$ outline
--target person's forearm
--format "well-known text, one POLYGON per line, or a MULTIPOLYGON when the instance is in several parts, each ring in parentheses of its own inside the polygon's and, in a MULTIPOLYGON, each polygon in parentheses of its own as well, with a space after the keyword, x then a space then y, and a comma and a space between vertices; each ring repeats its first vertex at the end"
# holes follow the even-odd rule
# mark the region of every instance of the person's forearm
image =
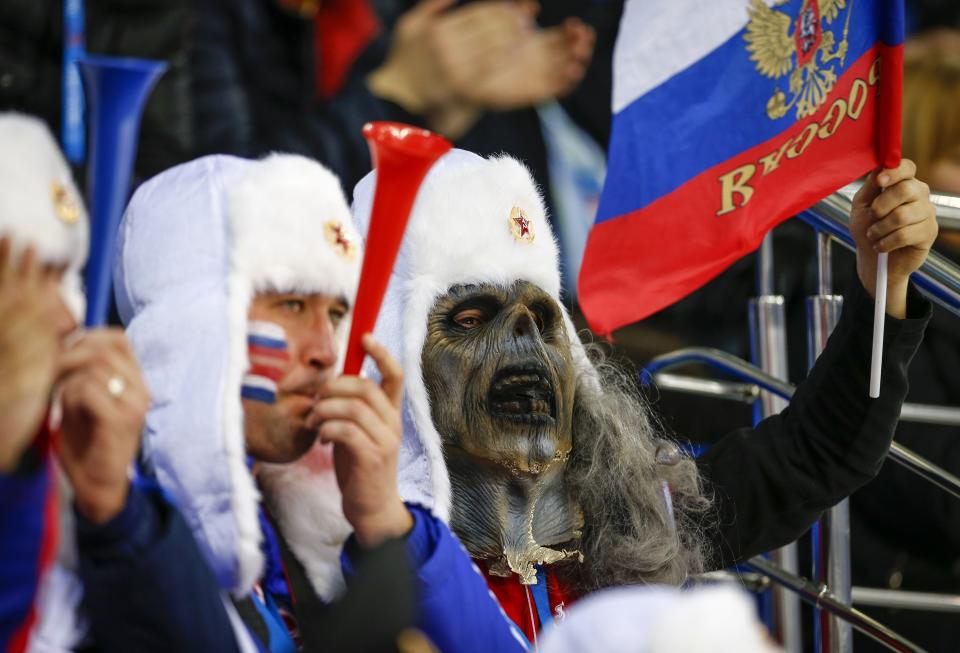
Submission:
POLYGON ((906 368, 920 342, 929 314, 930 304, 914 293, 908 300, 908 320, 887 319, 880 399, 869 399, 872 305, 870 298, 858 287, 846 299, 843 315, 826 348, 785 411, 760 422, 755 429, 743 429, 726 436, 698 459, 698 465, 708 482, 714 487, 719 518, 710 533, 715 555, 713 564, 720 568, 784 544, 798 537, 823 511, 864 484, 875 475, 886 454, 906 391, 906 368))
POLYGON ((186 523, 176 510, 156 495, 142 493, 133 487, 126 506, 114 519, 104 524, 93 524, 78 514, 78 545, 80 553, 80 573, 85 586, 84 603, 98 651, 237 651, 237 644, 216 580, 202 556, 186 523))
POLYGON ((398 106, 405 112, 419 117, 430 129, 452 140, 457 140, 468 132, 482 115, 482 111, 471 104, 451 98, 441 102, 428 99, 419 94, 409 85, 405 84, 394 74, 390 70, 381 68, 374 71, 367 77, 367 87, 374 96, 398 106))

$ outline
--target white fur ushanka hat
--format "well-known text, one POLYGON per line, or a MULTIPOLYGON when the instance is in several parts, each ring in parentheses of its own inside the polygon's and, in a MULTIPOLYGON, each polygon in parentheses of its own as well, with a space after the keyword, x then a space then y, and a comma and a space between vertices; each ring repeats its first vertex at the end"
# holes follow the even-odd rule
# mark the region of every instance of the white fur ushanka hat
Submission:
MULTIPOLYGON (((154 400, 144 427, 143 454, 147 469, 173 497, 189 523, 222 588, 246 594, 262 574, 261 530, 258 517, 258 491, 247 466, 241 397, 242 378, 249 365, 247 349, 248 309, 257 291, 341 294, 352 302, 359 276, 360 252, 349 258, 328 238, 327 225, 339 222, 346 236, 360 246, 338 179, 319 164, 301 156, 276 154, 257 162, 228 156, 209 156, 172 168, 143 184, 132 198, 121 225, 114 276, 119 311, 154 400)), ((301 490, 318 496, 318 502, 333 511, 329 521, 338 525, 337 539, 346 527, 331 470, 322 478, 311 478, 301 490)), ((343 320, 336 334, 345 341, 350 320, 343 320)), ((301 541, 290 541, 295 552, 302 556, 301 541)), ((286 534, 283 514, 279 525, 286 534)))
MULTIPOLYGON (((405 373, 404 438, 401 448, 399 476, 403 498, 430 506, 438 517, 448 521, 451 507, 451 485, 442 452, 440 436, 432 422, 428 395, 422 374, 421 356, 427 333, 427 317, 436 300, 453 285, 488 283, 507 287, 519 279, 534 283, 560 304, 578 372, 591 369, 570 318, 560 302, 561 286, 557 245, 549 224, 542 198, 529 171, 521 162, 506 156, 485 159, 467 151, 453 150, 440 159, 428 174, 417 196, 374 333, 401 363, 405 373), (518 208, 528 223, 529 235, 517 228, 518 208)), ((360 181, 354 191, 353 216, 361 233, 367 232, 376 180, 375 171, 360 181)), ((376 370, 368 361, 365 370, 369 376, 376 376, 376 370)))
POLYGON ((88 217, 66 162, 47 126, 37 118, 15 113, 2 113, 0 117, 0 224, 0 236, 11 236, 14 253, 32 245, 42 263, 67 266, 61 285, 61 291, 64 301, 77 321, 82 322, 85 304, 80 273, 87 257, 89 232, 88 217))

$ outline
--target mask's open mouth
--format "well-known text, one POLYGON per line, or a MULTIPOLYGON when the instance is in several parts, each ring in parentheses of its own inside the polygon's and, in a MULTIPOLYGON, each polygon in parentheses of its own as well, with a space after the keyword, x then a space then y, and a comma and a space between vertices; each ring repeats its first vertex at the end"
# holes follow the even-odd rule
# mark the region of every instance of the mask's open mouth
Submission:
POLYGON ((497 373, 488 392, 488 409, 491 415, 497 418, 528 424, 539 424, 550 425, 554 424, 556 415, 556 404, 553 384, 546 369, 541 365, 508 366, 497 373))

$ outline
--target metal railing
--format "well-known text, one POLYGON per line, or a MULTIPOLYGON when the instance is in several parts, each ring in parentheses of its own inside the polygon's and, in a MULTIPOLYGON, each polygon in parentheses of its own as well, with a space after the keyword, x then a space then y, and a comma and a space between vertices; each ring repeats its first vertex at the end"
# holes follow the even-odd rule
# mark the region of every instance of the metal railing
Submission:
MULTIPOLYGON (((729 353, 714 348, 689 347, 655 357, 644 367, 644 377, 651 379, 672 368, 693 363, 704 364, 719 370, 740 381, 744 381, 786 399, 791 398, 795 390, 793 385, 770 376, 755 366, 729 353)), ((898 443, 893 442, 887 455, 890 459, 913 471, 922 477, 960 499, 960 478, 947 471, 898 443)))
MULTIPOLYGON (((710 379, 687 375, 661 372, 653 374, 653 380, 659 389, 681 392, 688 394, 711 397, 749 404, 757 400, 762 389, 756 384, 710 379)), ((930 404, 904 403, 901 410, 900 421, 948 426, 960 426, 960 408, 930 404)))
POLYGON ((839 601, 825 585, 817 585, 804 578, 786 572, 762 557, 754 557, 747 561, 746 565, 765 575, 778 584, 788 588, 799 595, 803 600, 817 608, 829 613, 892 650, 905 653, 925 653, 924 649, 885 626, 862 612, 839 601))
MULTIPOLYGON (((935 192, 931 192, 930 199, 937 209, 937 221, 941 228, 953 230, 960 230, 960 195, 935 192)), ((837 193, 852 201, 853 197, 863 184, 859 180, 840 188, 837 193)))
POLYGON ((960 596, 934 593, 917 592, 876 588, 867 588, 854 586, 852 590, 853 603, 860 605, 935 612, 960 613, 960 596))
POLYGON ((653 379, 659 389, 677 391, 683 393, 729 400, 750 404, 759 399, 761 388, 756 384, 707 379, 691 376, 667 373, 658 373, 653 376, 653 379))
MULTIPOLYGON (((853 603, 866 606, 893 608, 907 610, 951 613, 956 614, 960 613, 960 595, 899 590, 880 588, 870 588, 856 586, 852 587, 853 603)), ((758 571, 746 571, 717 570, 694 575, 691 580, 694 584, 726 583, 734 583, 753 593, 759 593, 768 590, 773 582, 770 577, 758 571)))
POLYGON ((931 201, 937 206, 937 220, 942 228, 954 230, 960 230, 960 196, 940 193, 931 193, 931 201))

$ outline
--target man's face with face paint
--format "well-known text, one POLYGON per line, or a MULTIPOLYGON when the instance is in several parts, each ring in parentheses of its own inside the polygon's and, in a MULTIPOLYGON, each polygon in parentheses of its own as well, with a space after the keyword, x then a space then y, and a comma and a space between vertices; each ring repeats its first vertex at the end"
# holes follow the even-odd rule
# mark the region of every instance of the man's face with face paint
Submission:
POLYGON ((574 378, 570 344, 559 307, 549 295, 530 282, 518 281, 508 288, 485 285, 454 286, 437 300, 429 315, 426 340, 422 354, 423 373, 432 406, 432 417, 448 452, 454 449, 522 471, 539 472, 545 463, 570 452, 574 378))
POLYGON ((282 377, 277 383, 276 401, 272 403, 243 399, 244 424, 248 453, 258 460, 277 463, 292 462, 308 451, 316 439, 317 431, 306 427, 305 420, 315 403, 319 388, 334 376, 337 357, 337 330, 348 310, 345 299, 319 294, 260 293, 253 300, 248 316, 251 321, 271 322, 282 327, 285 333, 288 358, 282 365, 282 377))

